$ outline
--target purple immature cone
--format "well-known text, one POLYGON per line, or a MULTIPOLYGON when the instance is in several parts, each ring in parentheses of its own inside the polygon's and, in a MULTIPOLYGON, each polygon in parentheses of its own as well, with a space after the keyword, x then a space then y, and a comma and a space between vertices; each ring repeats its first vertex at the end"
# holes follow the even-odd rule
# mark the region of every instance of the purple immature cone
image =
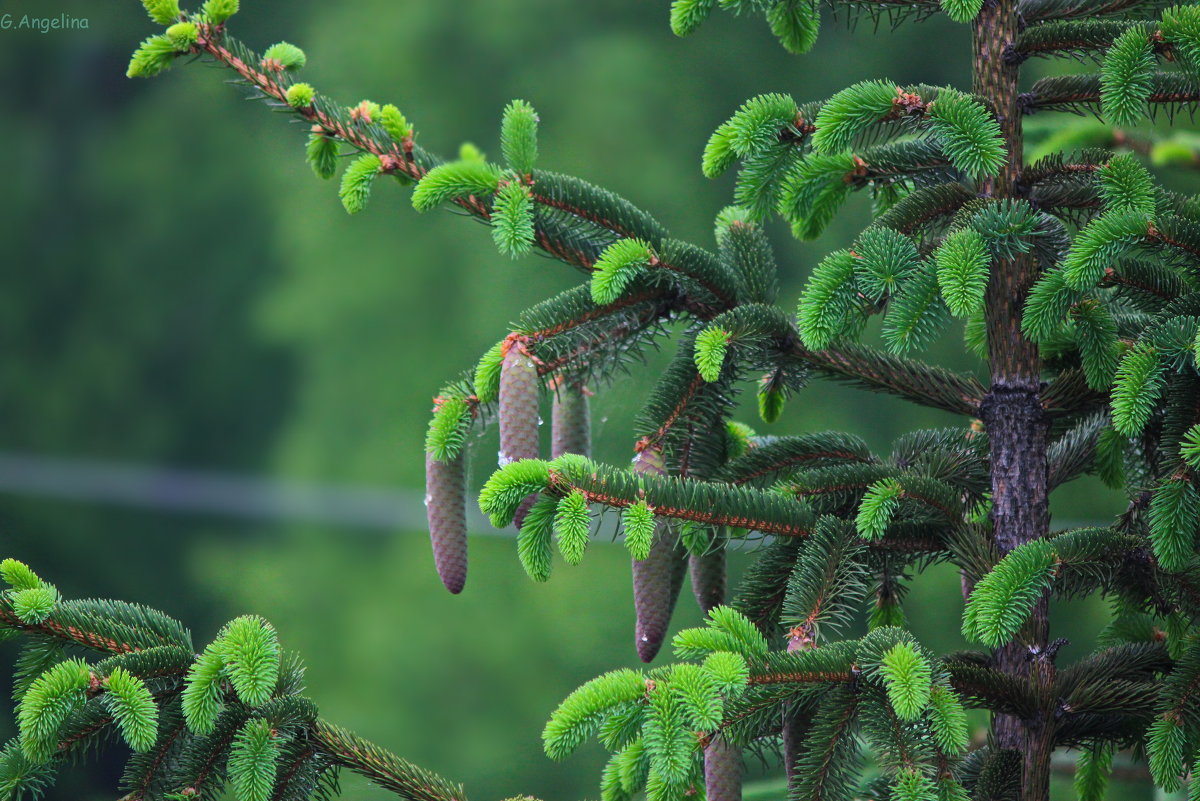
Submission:
POLYGON ((443 584, 451 593, 459 594, 465 585, 468 562, 467 546, 465 461, 462 454, 448 462, 439 461, 426 453, 426 498, 427 516, 436 568, 443 584))
MULTIPOLYGON (((800 750, 809 731, 810 719, 785 706, 783 713, 782 733, 782 753, 789 790, 795 774, 796 763, 800 755, 800 750)), ((804 626, 799 626, 791 630, 786 650, 789 653, 811 649, 817 646, 811 634, 811 630, 804 626)))
MULTIPOLYGON (((652 661, 660 649, 668 631, 671 615, 681 589, 687 565, 686 553, 675 537, 669 525, 660 521, 656 526, 650 553, 645 560, 632 560, 634 600, 636 618, 635 641, 639 657, 644 663, 652 661)), ((633 467, 636 472, 652 475, 661 475, 665 473, 661 451, 647 450, 640 454, 633 467)))
POLYGON ((552 440, 551 453, 553 459, 568 453, 591 457, 590 415, 588 393, 584 386, 565 380, 558 387, 554 397, 552 412, 552 440))
POLYGON ((742 797, 742 757, 740 748, 726 744, 722 737, 717 736, 708 743, 704 750, 704 764, 706 801, 739 801, 742 797))
POLYGON ((711 551, 703 555, 689 555, 690 577, 694 595, 702 611, 706 614, 713 608, 724 603, 726 592, 726 554, 724 544, 715 544, 711 551))
MULTIPOLYGON (((539 423, 538 400, 539 383, 536 365, 519 341, 511 340, 502 363, 499 392, 500 461, 505 464, 522 459, 537 459, 539 455, 539 423)), ((520 528, 528 511, 536 500, 536 495, 531 495, 523 501, 514 517, 515 524, 520 528)))

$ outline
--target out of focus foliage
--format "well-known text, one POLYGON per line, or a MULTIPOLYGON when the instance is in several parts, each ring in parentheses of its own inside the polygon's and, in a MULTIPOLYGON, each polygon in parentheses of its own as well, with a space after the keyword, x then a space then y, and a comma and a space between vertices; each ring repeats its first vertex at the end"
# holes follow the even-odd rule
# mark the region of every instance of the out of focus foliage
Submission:
MULTIPOLYGON (((138 4, 12 0, 4 13, 88 17, 87 31, 0 31, 0 171, 7 191, 0 193, 0 450, 221 469, 324 482, 412 489, 420 485, 419 451, 430 399, 450 365, 472 362, 528 297, 520 281, 536 280, 541 295, 576 280, 551 261, 531 274, 498 257, 489 236, 443 214, 417 221, 403 196, 380 186, 375 204, 353 218, 337 212, 336 194, 297 168, 305 136, 254 135, 284 123, 250 108, 201 70, 136 84, 123 78, 128 53, 145 26, 138 4)), ((459 599, 436 592, 424 532, 369 533, 314 526, 270 526, 3 495, 0 506, 5 552, 48 568, 71 596, 114 596, 159 606, 182 618, 215 626, 233 611, 252 610, 274 621, 308 657, 312 690, 330 717, 493 795, 526 791, 550 798, 590 794, 595 770, 546 762, 537 735, 547 713, 568 690, 628 653, 628 598, 582 596, 559 577, 540 587, 523 580, 508 543, 486 540, 474 549, 478 581, 459 599), (385 692, 396 700, 388 709, 369 702, 385 692)), ((323 90, 351 102, 350 90, 396 102, 431 136, 463 131, 492 148, 495 119, 509 97, 527 97, 542 115, 542 165, 603 183, 648 208, 684 238, 705 239, 730 187, 700 177, 700 154, 707 134, 747 96, 778 90, 813 99, 886 71, 907 83, 944 84, 963 72, 968 54, 930 46, 951 23, 932 20, 919 37, 895 37, 878 49, 870 29, 831 28, 803 62, 780 50, 759 20, 730 18, 681 41, 670 34, 662 5, 629 0, 582 4, 548 0, 295 2, 255 2, 238 19, 248 40, 282 33, 309 52, 323 90)), ((877 445, 904 429, 945 422, 939 415, 833 387, 806 395, 774 430, 856 430, 877 445)), ((847 214, 810 246, 777 236, 786 297, 796 296, 815 259, 862 226, 847 214)), ((935 609, 918 594, 906 607, 922 640, 938 651, 954 646, 959 609, 935 609)), ((607 587, 626 580, 627 557, 600 549, 574 576, 607 587)), ((1081 521, 1111 513, 1087 505, 1082 490, 1055 515, 1081 521)), ((607 442, 602 421, 595 431, 599 458, 623 459, 624 437, 607 442)), ((626 403, 620 386, 596 399, 597 421, 626 403)), ((92 787, 113 785, 83 776, 59 791, 87 800, 92 787)), ((937 355, 951 361, 963 344, 946 340, 937 355)), ((458 141, 429 141, 438 152, 454 152, 458 141)))

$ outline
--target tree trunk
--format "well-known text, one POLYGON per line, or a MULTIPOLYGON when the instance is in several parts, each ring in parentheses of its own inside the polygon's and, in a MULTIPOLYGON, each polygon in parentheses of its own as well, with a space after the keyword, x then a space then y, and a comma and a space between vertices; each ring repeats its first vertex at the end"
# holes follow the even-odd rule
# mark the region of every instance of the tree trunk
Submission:
MULTIPOLYGON (((1046 535, 1049 526, 1047 452, 1048 423, 1041 402, 1040 361, 1036 345, 1022 336, 1020 326, 1024 300, 1037 275, 1037 265, 1030 256, 993 265, 986 297, 987 332, 992 375, 990 387, 980 412, 989 437, 993 499, 993 535, 1001 554, 1046 535)), ((974 92, 990 101, 1000 123, 1008 152, 1008 161, 1000 174, 983 188, 994 198, 1014 197, 1023 159, 1017 66, 1005 61, 1006 47, 1017 38, 1016 0, 986 0, 974 24, 974 92)), ((1053 721, 1046 713, 1029 720, 998 714, 992 720, 996 746, 1021 752, 1024 764, 1021 793, 1023 801, 1046 801, 1049 796, 1050 753, 1052 749, 1053 721)), ((1046 650, 1048 635, 1047 607, 1045 599, 1036 606, 1032 619, 1013 642, 999 649, 995 656, 997 666, 1008 673, 1030 678, 1048 691, 1053 678, 1053 653, 1046 650)))

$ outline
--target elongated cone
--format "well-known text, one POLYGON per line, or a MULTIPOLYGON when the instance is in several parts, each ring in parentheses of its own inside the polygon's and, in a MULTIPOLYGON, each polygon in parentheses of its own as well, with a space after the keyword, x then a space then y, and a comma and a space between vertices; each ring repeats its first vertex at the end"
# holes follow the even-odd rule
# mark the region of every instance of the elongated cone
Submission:
MULTIPOLYGON (((499 393, 500 460, 502 465, 522 459, 536 459, 540 456, 539 447, 538 377, 536 365, 518 340, 510 340, 502 363, 499 393)), ((536 498, 536 493, 523 500, 513 520, 519 529, 536 498)))
MULTIPOLYGON (((668 631, 671 615, 681 589, 687 565, 686 553, 668 523, 658 521, 650 552, 645 560, 632 560, 634 600, 636 618, 635 641, 639 658, 644 662, 651 662, 660 649, 668 631)), ((641 453, 635 463, 634 470, 644 474, 661 475, 665 473, 661 451, 647 450, 641 453)))
POLYGON ((706 614, 713 608, 724 603, 726 592, 726 551, 723 543, 714 543, 712 550, 703 555, 689 554, 690 577, 694 595, 702 611, 706 614))
MULTIPOLYGON (((808 716, 800 714, 785 704, 783 712, 782 730, 782 753, 789 790, 795 774, 795 768, 803 742, 808 733, 811 721, 808 716)), ((808 650, 816 646, 810 631, 801 627, 792 630, 787 646, 787 652, 808 650)))
POLYGON ((582 385, 565 380, 556 390, 552 410, 552 444, 551 449, 552 459, 567 453, 578 454, 587 457, 591 456, 590 414, 587 390, 582 385))
POLYGON ((723 737, 718 735, 712 739, 704 749, 704 764, 706 801, 739 801, 742 797, 742 757, 740 748, 726 744, 723 737))
POLYGON ((466 515, 465 468, 464 455, 460 455, 448 462, 439 461, 426 453, 426 498, 427 516, 436 568, 443 583, 450 592, 456 594, 462 591, 467 576, 468 556, 466 515))
POLYGON ((810 722, 808 718, 795 713, 786 707, 783 712, 782 735, 782 753, 787 781, 790 789, 795 773, 796 766, 804 740, 808 733, 810 722))

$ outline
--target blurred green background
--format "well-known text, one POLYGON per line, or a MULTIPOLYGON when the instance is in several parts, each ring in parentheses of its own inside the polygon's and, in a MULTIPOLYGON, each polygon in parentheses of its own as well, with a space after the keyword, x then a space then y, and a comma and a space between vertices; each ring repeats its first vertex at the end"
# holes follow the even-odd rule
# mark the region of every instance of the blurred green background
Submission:
MULTIPOLYGON (((310 693, 328 717, 466 785, 475 800, 529 793, 547 799, 596 797, 601 755, 591 750, 562 765, 541 754, 540 727, 558 700, 587 677, 634 661, 627 557, 621 548, 598 542, 583 564, 538 587, 523 577, 511 538, 480 529, 472 542, 472 573, 465 595, 451 598, 438 584, 421 522, 421 445, 430 399, 442 382, 475 361, 524 307, 581 279, 562 265, 533 256, 512 263, 497 256, 485 229, 442 212, 418 217, 402 189, 383 184, 369 210, 352 219, 302 162, 304 131, 223 84, 228 74, 205 67, 180 68, 153 82, 126 80, 127 55, 153 29, 136 1, 2 0, 0 13, 87 17, 87 31, 0 31, 0 430, 0 526, 4 554, 27 560, 70 596, 108 596, 162 607, 186 621, 203 644, 228 617, 251 610, 269 618, 308 661, 310 693), (221 513, 163 469, 218 474, 228 492, 262 492, 261 480, 297 483, 310 508, 287 519, 221 513), (384 520, 329 520, 329 504, 304 487, 350 490, 383 502, 384 520), (97 484, 128 486, 160 508, 88 497, 97 484)), ((749 95, 780 90, 805 100, 825 97, 856 80, 885 76, 902 83, 965 84, 969 43, 967 29, 940 18, 899 33, 830 22, 812 55, 788 57, 758 20, 719 15, 687 41, 669 34, 666 0, 461 0, 451 4, 404 0, 245 0, 234 31, 258 49, 284 38, 308 51, 307 81, 350 105, 364 98, 398 104, 415 124, 422 144, 448 154, 466 140, 494 151, 500 110, 514 96, 532 101, 542 118, 542 165, 601 183, 653 211, 676 235, 709 246, 713 216, 730 200, 731 181, 702 179, 698 159, 708 134, 749 95)), ((773 433, 834 429, 854 430, 880 449, 904 429, 953 423, 951 417, 817 382, 795 400, 773 433)), ((959 646, 957 576, 939 569, 913 591, 907 611, 927 643, 940 650, 959 646)), ((629 458, 628 423, 644 387, 627 377, 594 400, 598 454, 609 461, 629 458)), ((815 260, 862 227, 867 209, 860 201, 818 243, 803 246, 773 227, 789 306, 815 260)), ((1121 502, 1086 482, 1063 491, 1054 508, 1059 521, 1103 520, 1121 502)), ((114 766, 73 769, 54 798, 111 799, 114 766)), ((1101 603, 1077 605, 1056 632, 1076 639, 1063 658, 1078 658, 1101 623, 1101 603)), ((494 463, 495 434, 474 446, 477 483, 494 463)), ((936 356, 966 370, 972 365, 955 338, 936 356)), ((385 797, 347 778, 349 799, 385 797)), ((676 623, 691 624, 698 614, 686 593, 676 623)))

